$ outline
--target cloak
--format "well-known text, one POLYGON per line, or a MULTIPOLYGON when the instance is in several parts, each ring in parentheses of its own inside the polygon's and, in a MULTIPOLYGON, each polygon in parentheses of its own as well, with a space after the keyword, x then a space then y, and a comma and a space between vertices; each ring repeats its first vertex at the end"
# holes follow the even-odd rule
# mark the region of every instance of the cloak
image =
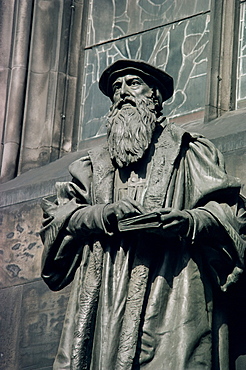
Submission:
POLYGON ((168 207, 189 211, 194 223, 192 237, 167 238, 162 235, 161 230, 150 232, 138 231, 110 234, 105 230, 102 218, 102 208, 113 200, 114 178, 115 170, 108 153, 107 146, 91 149, 86 156, 69 165, 73 178, 72 182, 58 183, 56 201, 44 200, 43 205, 45 219, 41 235, 45 248, 43 256, 42 277, 52 290, 59 290, 73 281, 72 289, 59 348, 53 369, 127 370, 132 369, 157 370, 200 369, 229 369, 228 346, 228 333, 225 298, 228 286, 236 282, 242 271, 245 246, 243 235, 245 231, 245 213, 242 200, 239 196, 240 184, 238 180, 227 175, 221 153, 206 139, 200 135, 188 133, 173 124, 158 127, 153 143, 150 173, 143 202, 146 212, 168 207), (83 210, 84 220, 80 232, 76 233, 69 226, 69 221, 78 209, 83 210))

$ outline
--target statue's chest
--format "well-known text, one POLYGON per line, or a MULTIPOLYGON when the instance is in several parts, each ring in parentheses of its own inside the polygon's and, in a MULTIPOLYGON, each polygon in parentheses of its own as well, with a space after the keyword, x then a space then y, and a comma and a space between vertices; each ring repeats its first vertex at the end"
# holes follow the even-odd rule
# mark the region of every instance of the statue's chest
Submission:
POLYGON ((119 174, 119 171, 116 171, 114 182, 114 201, 117 201, 123 198, 124 198, 128 197, 137 201, 142 204, 143 204, 143 200, 144 194, 146 190, 146 178, 143 178, 133 171, 131 172, 129 177, 127 180, 123 181, 119 174))

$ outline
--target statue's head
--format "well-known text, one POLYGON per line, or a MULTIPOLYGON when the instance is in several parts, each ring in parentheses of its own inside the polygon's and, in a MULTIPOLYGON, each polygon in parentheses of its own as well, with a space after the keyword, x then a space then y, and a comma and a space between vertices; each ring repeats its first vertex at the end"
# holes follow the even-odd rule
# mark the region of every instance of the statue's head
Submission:
POLYGON ((136 161, 141 158, 151 142, 153 132, 155 128, 158 117, 161 115, 162 103, 173 95, 173 78, 163 71, 143 61, 129 60, 125 59, 123 60, 118 60, 104 71, 99 82, 99 86, 102 92, 111 99, 113 103, 108 116, 108 122, 107 126, 109 150, 112 159, 116 162, 118 166, 122 167, 136 161))
POLYGON ((99 82, 99 87, 103 93, 107 96, 114 102, 118 97, 120 92, 115 90, 115 87, 120 85, 115 82, 119 79, 129 75, 137 76, 156 93, 160 105, 165 101, 170 98, 173 94, 173 78, 164 71, 149 64, 143 61, 124 59, 122 60, 118 60, 107 68, 103 72, 99 82))

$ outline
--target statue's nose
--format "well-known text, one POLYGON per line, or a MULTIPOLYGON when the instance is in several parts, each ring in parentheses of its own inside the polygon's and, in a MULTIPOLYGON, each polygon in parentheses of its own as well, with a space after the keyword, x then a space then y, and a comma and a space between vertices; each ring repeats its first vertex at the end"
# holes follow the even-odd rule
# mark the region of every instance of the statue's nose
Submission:
POLYGON ((123 98, 128 95, 130 95, 129 88, 125 81, 123 80, 121 87, 120 92, 121 97, 123 98))

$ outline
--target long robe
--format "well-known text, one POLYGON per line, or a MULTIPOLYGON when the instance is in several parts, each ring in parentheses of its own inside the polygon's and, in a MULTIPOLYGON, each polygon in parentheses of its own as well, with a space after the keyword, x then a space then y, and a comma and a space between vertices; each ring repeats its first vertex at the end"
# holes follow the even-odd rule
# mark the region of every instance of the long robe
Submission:
POLYGON ((147 212, 166 207, 189 211, 194 223, 193 237, 178 237, 167 238, 160 230, 149 232, 143 231, 108 234, 103 224, 102 211, 104 205, 113 201, 115 169, 109 157, 107 147, 100 147, 89 151, 87 156, 76 161, 69 167, 74 180, 66 183, 57 183, 57 197, 54 202, 46 200, 43 204, 45 219, 41 234, 45 247, 43 262, 42 276, 51 289, 58 291, 73 281, 72 289, 59 348, 54 367, 56 369, 124 370, 137 369, 151 370, 212 369, 229 369, 228 346, 228 332, 226 316, 225 298, 227 287, 236 282, 242 271, 245 243, 241 235, 245 230, 245 214, 239 196, 240 185, 238 180, 227 175, 225 171, 223 157, 210 141, 199 135, 192 135, 171 123, 157 129, 153 144, 153 151, 143 204, 147 212), (78 234, 68 227, 70 218, 79 209, 83 210, 84 218, 83 226, 78 234))

